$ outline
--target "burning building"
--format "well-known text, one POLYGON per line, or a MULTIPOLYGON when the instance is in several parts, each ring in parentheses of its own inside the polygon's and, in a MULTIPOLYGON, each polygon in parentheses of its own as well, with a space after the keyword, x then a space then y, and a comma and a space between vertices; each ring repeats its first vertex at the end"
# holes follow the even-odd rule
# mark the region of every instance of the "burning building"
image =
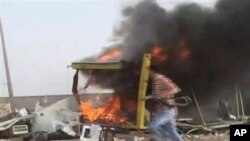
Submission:
MULTIPOLYGON (((249 58, 250 50, 249 46, 250 28, 250 0, 219 0, 213 9, 206 8, 193 3, 187 3, 177 6, 174 10, 168 11, 163 8, 154 1, 149 0, 145 0, 134 6, 125 8, 122 12, 124 17, 119 28, 114 31, 114 35, 116 39, 116 43, 109 47, 96 58, 87 59, 84 61, 93 61, 101 63, 105 63, 115 61, 119 61, 127 65, 123 71, 110 70, 95 71, 97 72, 87 71, 81 71, 86 75, 90 74, 94 76, 92 82, 104 88, 110 88, 114 89, 114 93, 118 96, 107 100, 116 103, 122 103, 121 98, 134 99, 138 97, 140 74, 141 65, 143 61, 143 55, 147 53, 151 55, 151 65, 158 66, 161 73, 165 74, 175 81, 182 89, 182 93, 188 95, 193 91, 197 94, 197 98, 205 105, 214 105, 216 98, 224 96, 233 97, 236 85, 242 89, 244 99, 249 101, 249 97, 245 93, 249 91, 250 78, 249 71, 250 67, 249 58)), ((83 104, 87 106, 91 105, 91 101, 83 104)), ((116 107, 111 104, 107 104, 106 107, 116 107)), ((100 111, 106 111, 105 107, 104 109, 94 109, 100 111)), ((90 122, 97 117, 91 117, 90 122)))

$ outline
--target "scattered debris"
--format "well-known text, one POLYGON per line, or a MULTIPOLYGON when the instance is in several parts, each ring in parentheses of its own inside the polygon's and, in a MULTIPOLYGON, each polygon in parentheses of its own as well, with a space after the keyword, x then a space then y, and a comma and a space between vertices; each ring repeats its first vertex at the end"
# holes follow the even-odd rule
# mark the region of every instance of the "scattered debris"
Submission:
POLYGON ((22 110, 15 112, 17 113, 11 113, 0 119, 0 137, 6 138, 8 137, 17 136, 21 135, 26 134, 29 132, 29 121, 35 117, 35 115, 33 114, 28 114, 27 110, 25 109, 20 109, 22 110))
POLYGON ((76 112, 71 111, 69 108, 69 98, 67 98, 62 100, 61 100, 41 110, 37 111, 35 111, 35 114, 36 116, 33 123, 32 124, 32 132, 34 132, 45 131, 49 133, 56 132, 57 130, 62 128, 66 126, 69 127, 71 127, 76 126, 80 124, 79 119, 80 114, 76 112))
POLYGON ((80 140, 83 141, 99 141, 102 129, 100 125, 92 124, 90 125, 83 125, 82 133, 80 137, 80 140))
POLYGON ((11 108, 10 103, 0 103, 0 118, 4 117, 11 113, 11 108))

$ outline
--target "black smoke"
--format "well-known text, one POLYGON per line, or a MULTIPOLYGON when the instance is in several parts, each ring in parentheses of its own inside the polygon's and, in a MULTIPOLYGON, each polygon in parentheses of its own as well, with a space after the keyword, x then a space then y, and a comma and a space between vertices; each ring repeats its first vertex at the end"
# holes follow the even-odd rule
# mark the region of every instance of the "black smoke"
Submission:
MULTIPOLYGON (((242 88, 243 92, 247 93, 249 91, 250 79, 250 25, 250 0, 218 0, 214 8, 206 8, 194 3, 187 3, 179 5, 173 10, 167 11, 154 1, 149 0, 145 0, 134 6, 128 7, 122 11, 123 17, 119 28, 115 30, 114 35, 123 52, 121 60, 132 62, 141 62, 144 53, 150 53, 154 46, 158 44, 166 50, 168 57, 166 61, 160 64, 153 61, 152 64, 160 66, 160 72, 168 76, 182 88, 183 92, 187 94, 191 91, 195 91, 196 95, 202 100, 206 101, 215 96, 220 96, 224 95, 231 96, 235 93, 235 87, 236 85, 242 88), (189 54, 185 59, 180 56, 183 48, 187 49, 189 54)), ((109 87, 121 88, 123 84, 131 84, 127 80, 134 77, 128 76, 121 76, 121 74, 112 79, 109 74, 109 87)), ((100 80, 104 80, 105 76, 102 76, 100 80)))

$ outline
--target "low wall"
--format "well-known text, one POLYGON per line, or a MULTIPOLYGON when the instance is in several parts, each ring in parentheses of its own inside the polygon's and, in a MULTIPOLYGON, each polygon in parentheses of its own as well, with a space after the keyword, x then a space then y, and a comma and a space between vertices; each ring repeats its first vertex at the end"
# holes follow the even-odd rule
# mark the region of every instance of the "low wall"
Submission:
MULTIPOLYGON (((34 110, 36 104, 39 100, 40 99, 44 98, 44 96, 24 96, 20 97, 13 97, 13 105, 18 109, 25 108, 29 110, 34 110)), ((77 107, 76 106, 76 102, 73 95, 47 95, 48 101, 48 105, 50 105, 58 101, 66 98, 70 98, 70 102, 73 108, 76 110, 79 108, 77 107)), ((80 95, 82 100, 83 100, 91 96, 91 97, 94 96, 99 95, 101 94, 96 94, 92 93, 94 94, 82 94, 80 95)), ((0 98, 0 104, 4 103, 8 103, 9 101, 9 99, 5 97, 4 98, 0 98)), ((103 94, 106 95, 111 95, 109 94, 103 94)))

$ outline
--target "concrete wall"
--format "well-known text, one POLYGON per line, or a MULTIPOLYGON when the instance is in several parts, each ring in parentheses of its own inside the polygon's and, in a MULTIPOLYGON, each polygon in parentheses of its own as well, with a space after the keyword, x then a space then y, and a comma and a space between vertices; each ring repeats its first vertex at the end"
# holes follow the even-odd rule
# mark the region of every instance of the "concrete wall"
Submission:
MULTIPOLYGON (((25 96, 23 97, 14 97, 13 100, 14 106, 18 109, 25 108, 29 110, 34 110, 36 104, 39 100, 40 99, 44 98, 44 96, 25 96)), ((63 99, 68 98, 70 99, 70 102, 73 108, 76 108, 76 102, 73 95, 49 95, 48 98, 48 105, 52 104, 58 101, 63 99)), ((94 97, 101 94, 82 94, 81 97, 82 100, 86 99, 90 97, 94 97)), ((4 97, 5 98, 0 98, 0 103, 8 103, 8 98, 4 97)), ((102 94, 105 96, 111 95, 109 94, 102 94)))
MULTIPOLYGON (((15 107, 19 109, 22 108, 26 108, 30 110, 34 110, 34 108, 36 104, 39 100, 40 99, 44 97, 45 96, 27 96, 23 97, 14 97, 13 99, 13 103, 15 107)), ((74 96, 66 95, 56 95, 54 96, 48 96, 48 104, 51 104, 62 99, 69 97, 73 97, 74 96)), ((9 103, 8 98, 0 98, 0 103, 9 103)))

